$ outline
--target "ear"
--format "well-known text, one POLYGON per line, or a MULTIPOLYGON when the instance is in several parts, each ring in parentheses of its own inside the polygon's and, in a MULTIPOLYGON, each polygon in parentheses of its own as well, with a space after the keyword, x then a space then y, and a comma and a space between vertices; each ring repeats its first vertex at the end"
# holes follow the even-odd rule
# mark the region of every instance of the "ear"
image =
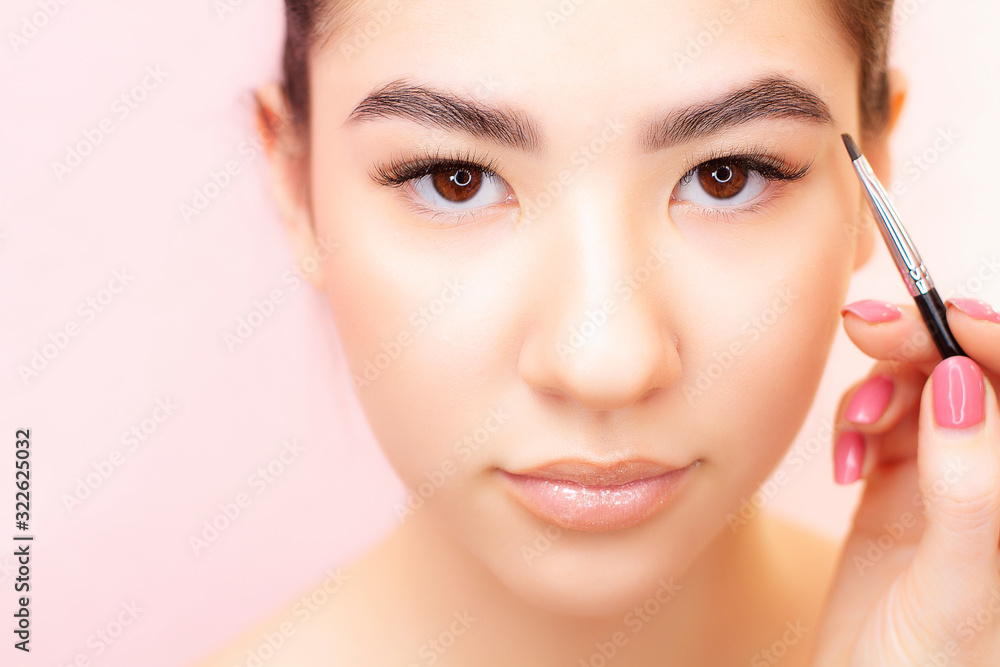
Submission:
MULTIPOLYGON (((861 149, 879 180, 887 189, 891 189, 891 159, 889 147, 889 138, 895 127, 905 102, 908 89, 908 81, 901 70, 893 68, 888 71, 889 95, 889 112, 885 128, 877 134, 863 133, 861 139, 861 149)), ((863 231, 856 247, 854 269, 858 269, 866 263, 872 254, 876 233, 873 219, 870 224, 862 226, 863 231)), ((869 218, 871 214, 867 202, 863 201, 863 214, 869 218)))
MULTIPOLYGON (((272 194, 287 232, 296 262, 301 267, 305 258, 318 256, 318 247, 310 203, 310 186, 308 156, 308 139, 305 132, 293 123, 287 99, 281 84, 271 83, 258 88, 255 92, 257 107, 257 127, 270 167, 270 185, 272 194)), ((309 272, 302 270, 306 277, 318 289, 324 289, 323 272, 319 270, 309 272)))

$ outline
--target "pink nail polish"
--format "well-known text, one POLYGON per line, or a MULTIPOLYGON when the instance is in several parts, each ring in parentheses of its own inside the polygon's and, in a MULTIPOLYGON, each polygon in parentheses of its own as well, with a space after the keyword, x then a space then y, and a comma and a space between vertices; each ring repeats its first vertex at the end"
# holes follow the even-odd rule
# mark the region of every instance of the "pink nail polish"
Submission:
POLYGON ((972 318, 996 323, 1000 323, 1000 313, 993 309, 991 305, 983 301, 969 298, 954 298, 948 300, 947 304, 954 306, 972 318))
POLYGON ((960 429, 977 425, 983 421, 985 416, 985 390, 982 372, 976 363, 966 357, 957 356, 946 359, 936 366, 932 375, 934 411, 936 424, 943 428, 960 429))
POLYGON ((863 436, 855 431, 843 431, 839 437, 834 448, 834 474, 836 483, 844 485, 853 483, 860 478, 865 454, 865 444, 863 436))
POLYGON ((873 300, 862 300, 847 305, 843 307, 841 314, 849 312, 857 316, 870 323, 881 323, 890 322, 899 319, 903 313, 893 304, 881 301, 873 300))
POLYGON ((869 379, 856 390, 848 405, 845 415, 846 420, 859 424, 871 424, 879 420, 885 411, 892 396, 894 387, 891 379, 884 375, 878 375, 869 379))

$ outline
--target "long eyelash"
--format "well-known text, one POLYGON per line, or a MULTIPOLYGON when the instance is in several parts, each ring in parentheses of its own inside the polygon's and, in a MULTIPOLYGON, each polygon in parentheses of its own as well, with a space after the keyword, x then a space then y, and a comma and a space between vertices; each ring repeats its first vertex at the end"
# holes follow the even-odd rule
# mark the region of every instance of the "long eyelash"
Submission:
POLYGON ((433 154, 406 158, 395 158, 385 165, 377 166, 370 174, 372 179, 383 186, 398 187, 411 180, 442 171, 465 169, 482 172, 487 177, 495 176, 499 161, 481 156, 470 150, 460 153, 443 153, 440 148, 433 154))
POLYGON ((729 154, 719 153, 711 155, 706 159, 702 159, 695 165, 689 168, 681 179, 682 184, 689 182, 697 170, 717 164, 735 165, 749 171, 753 171, 770 181, 794 181, 803 178, 811 169, 812 163, 790 165, 761 150, 751 149, 743 152, 729 154))
MULTIPOLYGON (((802 178, 811 170, 812 162, 790 165, 761 149, 751 148, 742 151, 730 153, 717 152, 701 159, 688 161, 689 168, 681 179, 681 183, 687 184, 698 170, 716 165, 737 165, 746 170, 756 172, 769 181, 793 182, 802 178)), ((726 207, 719 208, 699 206, 702 214, 707 215, 721 222, 734 222, 742 216, 762 213, 770 208, 774 202, 773 198, 760 202, 756 202, 737 209, 726 207)))

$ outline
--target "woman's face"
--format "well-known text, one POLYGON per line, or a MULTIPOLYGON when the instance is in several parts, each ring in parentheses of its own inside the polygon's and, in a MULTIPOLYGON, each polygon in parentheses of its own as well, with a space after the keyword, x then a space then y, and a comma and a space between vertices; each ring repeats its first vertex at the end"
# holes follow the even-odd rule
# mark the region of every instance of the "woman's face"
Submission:
POLYGON ((665 577, 681 577, 778 461, 804 420, 825 364, 852 268, 866 259, 872 238, 860 221, 859 190, 838 134, 858 131, 856 58, 818 0, 591 0, 575 2, 425 0, 421 2, 363 2, 350 24, 311 60, 311 229, 299 225, 297 242, 335 241, 339 245, 321 275, 360 400, 387 458, 417 498, 412 514, 429 513, 516 593, 546 606, 591 613, 629 604, 665 577), (557 461, 546 476, 511 477, 557 461), (635 477, 650 478, 668 469, 667 477, 609 488, 635 477), (550 481, 568 477, 591 487, 550 481))

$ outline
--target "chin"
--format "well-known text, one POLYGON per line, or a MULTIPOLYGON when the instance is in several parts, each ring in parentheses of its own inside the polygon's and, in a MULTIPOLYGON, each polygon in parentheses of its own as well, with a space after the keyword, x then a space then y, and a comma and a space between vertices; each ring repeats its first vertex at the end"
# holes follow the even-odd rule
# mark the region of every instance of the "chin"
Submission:
POLYGON ((535 539, 527 541, 519 553, 510 552, 492 557, 486 564, 510 591, 539 608, 567 616, 623 619, 638 606, 656 608, 668 603, 681 587, 683 577, 698 555, 689 542, 682 546, 672 539, 664 548, 658 548, 647 532, 639 530, 608 531, 600 534, 567 531, 551 526, 535 533, 535 539))

